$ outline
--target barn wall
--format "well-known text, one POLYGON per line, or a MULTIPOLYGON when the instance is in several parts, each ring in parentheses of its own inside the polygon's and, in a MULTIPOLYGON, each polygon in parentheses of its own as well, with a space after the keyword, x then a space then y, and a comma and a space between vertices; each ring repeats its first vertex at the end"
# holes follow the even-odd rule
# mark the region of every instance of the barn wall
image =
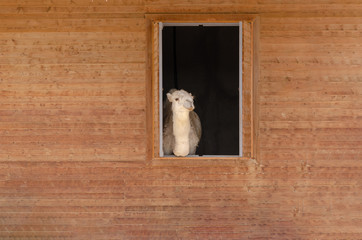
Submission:
POLYGON ((252 0, 240 4, 235 1, 201 0, 196 1, 136 0, 0 0, 0 239, 267 239, 360 239, 362 235, 361 201, 362 197, 362 69, 361 65, 362 53, 362 3, 357 0, 327 0, 317 3, 313 0, 288 1, 252 0), (166 161, 148 159, 148 127, 146 117, 149 105, 145 96, 150 94, 146 74, 147 39, 145 13, 260 13, 260 76, 257 95, 259 125, 256 162, 223 159, 166 161))

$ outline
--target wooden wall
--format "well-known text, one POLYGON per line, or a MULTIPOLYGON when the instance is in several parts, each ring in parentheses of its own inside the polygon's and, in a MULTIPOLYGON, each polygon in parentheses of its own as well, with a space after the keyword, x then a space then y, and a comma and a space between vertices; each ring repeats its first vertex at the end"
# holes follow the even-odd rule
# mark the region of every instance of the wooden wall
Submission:
POLYGON ((245 239, 362 239, 362 45, 362 3, 358 0, 297 0, 293 1, 251 0, 245 1, 195 0, 0 0, 0 239, 245 239), (147 41, 145 13, 260 13, 260 76, 257 95, 259 126, 257 130, 259 137, 257 162, 225 159, 166 161, 148 159, 146 112, 149 110, 145 95, 149 94, 146 72, 147 41))

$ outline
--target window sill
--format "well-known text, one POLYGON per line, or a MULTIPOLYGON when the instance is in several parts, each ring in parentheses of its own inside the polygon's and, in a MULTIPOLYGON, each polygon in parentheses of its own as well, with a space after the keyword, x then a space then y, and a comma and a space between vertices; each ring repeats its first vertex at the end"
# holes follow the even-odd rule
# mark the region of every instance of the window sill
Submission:
POLYGON ((210 156, 198 156, 194 155, 196 156, 178 157, 173 156, 157 157, 153 158, 151 162, 151 166, 166 166, 195 167, 200 166, 204 167, 209 166, 234 166, 234 167, 247 165, 251 163, 256 163, 256 160, 248 157, 232 156, 218 156, 214 155, 210 156))

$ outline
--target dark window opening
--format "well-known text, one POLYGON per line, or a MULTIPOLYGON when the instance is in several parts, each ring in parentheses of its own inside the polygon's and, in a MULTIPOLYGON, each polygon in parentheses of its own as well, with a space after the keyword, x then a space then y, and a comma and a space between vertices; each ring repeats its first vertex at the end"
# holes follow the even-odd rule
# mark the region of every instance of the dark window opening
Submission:
POLYGON ((162 33, 162 77, 163 101, 167 99, 166 94, 171 88, 183 89, 191 93, 195 96, 195 112, 199 115, 202 126, 202 135, 196 155, 240 155, 241 150, 240 141, 240 132, 241 122, 239 110, 240 110, 240 94, 239 90, 240 78, 240 44, 239 40, 240 36, 239 26, 163 26, 162 33))

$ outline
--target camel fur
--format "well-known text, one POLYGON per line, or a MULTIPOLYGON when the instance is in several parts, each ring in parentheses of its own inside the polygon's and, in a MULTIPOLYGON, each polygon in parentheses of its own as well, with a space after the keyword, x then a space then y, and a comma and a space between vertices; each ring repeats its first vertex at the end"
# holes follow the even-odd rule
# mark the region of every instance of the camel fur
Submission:
POLYGON ((195 107, 194 106, 193 96, 185 90, 181 90, 171 89, 167 95, 167 99, 164 104, 163 115, 163 121, 164 125, 163 132, 163 150, 165 155, 171 155, 172 153, 177 156, 181 156, 194 155, 200 139, 201 137, 201 123, 197 114, 193 111, 195 107))

